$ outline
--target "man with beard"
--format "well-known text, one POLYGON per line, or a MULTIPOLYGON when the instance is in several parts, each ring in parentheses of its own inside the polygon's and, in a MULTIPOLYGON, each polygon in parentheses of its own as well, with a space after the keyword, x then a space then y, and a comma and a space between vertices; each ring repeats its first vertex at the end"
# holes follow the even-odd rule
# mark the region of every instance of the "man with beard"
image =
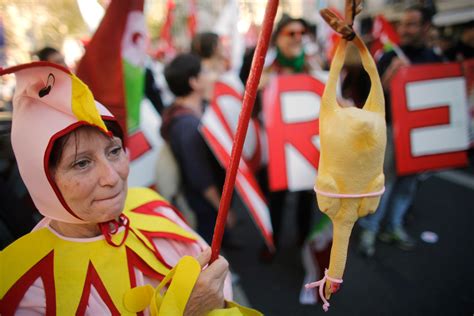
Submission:
POLYGON ((363 229, 360 236, 359 251, 364 255, 370 257, 375 254, 375 240, 380 228, 380 224, 386 215, 388 224, 386 229, 379 237, 382 241, 392 243, 403 250, 412 250, 415 246, 415 241, 408 235, 403 226, 403 219, 405 214, 410 207, 415 197, 417 186, 417 175, 397 176, 395 167, 394 144, 392 128, 389 91, 391 82, 400 68, 412 64, 433 63, 440 62, 441 58, 430 48, 426 46, 427 35, 431 25, 431 15, 429 10, 420 6, 412 6, 404 11, 398 26, 397 31, 400 37, 400 51, 394 50, 385 53, 378 62, 377 66, 385 94, 387 122, 387 149, 385 157, 384 170, 386 181, 386 191, 382 198, 377 212, 359 221, 363 229))

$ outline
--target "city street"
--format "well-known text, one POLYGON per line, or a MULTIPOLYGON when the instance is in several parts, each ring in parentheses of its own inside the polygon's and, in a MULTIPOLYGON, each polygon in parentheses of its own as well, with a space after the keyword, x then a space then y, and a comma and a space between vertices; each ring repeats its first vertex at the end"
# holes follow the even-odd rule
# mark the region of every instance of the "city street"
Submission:
MULTIPOLYGON (((407 216, 407 230, 412 236, 417 238, 417 249, 408 253, 378 241, 375 256, 371 259, 363 258, 357 252, 356 247, 358 228, 353 230, 343 284, 339 292, 330 299, 331 306, 327 314, 336 315, 472 315, 474 311, 474 236, 473 232, 474 218, 474 176, 472 170, 440 172, 421 182, 415 202, 407 216), (421 241, 420 234, 425 231, 435 232, 439 238, 437 243, 432 244, 421 241)), ((245 248, 241 250, 225 251, 231 267, 240 277, 239 285, 251 305, 268 315, 276 316, 305 315, 324 315, 321 305, 311 306, 303 306, 299 304, 298 299, 304 273, 294 234, 291 230, 295 227, 292 216, 287 211, 286 226, 283 232, 285 239, 280 250, 272 263, 265 264, 258 261, 258 252, 261 246, 261 239, 248 218, 242 213, 245 220, 240 229, 240 235, 245 243, 245 248)))

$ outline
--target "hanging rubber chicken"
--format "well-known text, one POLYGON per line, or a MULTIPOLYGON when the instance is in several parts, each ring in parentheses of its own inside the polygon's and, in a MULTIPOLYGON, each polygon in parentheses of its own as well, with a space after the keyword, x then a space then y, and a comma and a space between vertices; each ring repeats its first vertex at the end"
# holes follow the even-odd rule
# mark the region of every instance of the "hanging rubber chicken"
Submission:
POLYGON ((328 300, 339 288, 345 268, 349 238, 355 222, 359 218, 375 212, 384 191, 383 163, 386 144, 386 129, 383 91, 375 64, 365 45, 352 29, 353 18, 360 10, 361 0, 346 0, 344 21, 327 9, 320 10, 321 15, 334 30, 342 35, 330 68, 329 78, 322 97, 320 113, 320 130, 321 152, 315 189, 320 210, 329 216, 333 223, 333 242, 331 252, 329 269, 325 273, 325 277, 320 281, 308 284, 307 289, 320 286, 319 291, 323 303, 323 308, 326 312, 329 306, 328 300), (350 40, 355 44, 360 54, 364 68, 370 76, 371 89, 363 109, 353 107, 343 108, 338 104, 336 96, 336 85, 344 61, 346 48, 350 40))

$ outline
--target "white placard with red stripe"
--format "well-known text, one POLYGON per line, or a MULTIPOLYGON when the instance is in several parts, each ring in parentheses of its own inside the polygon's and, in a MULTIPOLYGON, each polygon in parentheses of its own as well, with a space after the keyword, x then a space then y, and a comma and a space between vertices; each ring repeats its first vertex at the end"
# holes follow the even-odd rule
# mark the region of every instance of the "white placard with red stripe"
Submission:
POLYGON ((469 146, 469 140, 468 131, 469 119, 467 101, 466 81, 459 63, 443 64, 417 65, 403 68, 398 72, 391 83, 392 109, 397 173, 402 175, 443 168, 459 167, 467 165, 467 157, 466 150, 469 146))
MULTIPOLYGON (((241 157, 237 174, 235 186, 238 193, 250 212, 251 216, 262 235, 268 247, 274 249, 273 238, 273 233, 269 210, 264 197, 254 176, 250 168, 245 161, 241 157)), ((209 107, 202 118, 201 125, 201 132, 205 140, 222 166, 227 169, 229 164, 233 141, 232 137, 226 132, 226 129, 221 119, 214 110, 213 107, 209 107)))
MULTIPOLYGON (((210 104, 222 124, 227 134, 233 139, 237 129, 238 120, 242 105, 244 88, 239 78, 229 72, 223 75, 216 83, 214 89, 213 97, 210 104)), ((242 153, 243 159, 254 172, 261 167, 262 161, 262 141, 260 125, 256 119, 251 118, 249 124, 242 153)))
POLYGON ((282 75, 273 77, 264 91, 263 98, 263 108, 265 128, 268 138, 269 160, 268 172, 269 176, 269 183, 271 191, 288 190, 293 191, 312 190, 317 172, 317 168, 319 161, 319 117, 320 101, 324 88, 325 76, 312 76, 305 74, 297 75, 282 75))

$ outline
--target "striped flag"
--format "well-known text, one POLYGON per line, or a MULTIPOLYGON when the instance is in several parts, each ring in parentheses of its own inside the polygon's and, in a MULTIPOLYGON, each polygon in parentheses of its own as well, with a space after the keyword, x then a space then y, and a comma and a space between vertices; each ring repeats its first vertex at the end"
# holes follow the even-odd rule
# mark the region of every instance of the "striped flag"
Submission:
POLYGON ((370 47, 370 51, 375 60, 378 60, 383 53, 388 51, 398 46, 400 40, 398 34, 394 28, 391 24, 383 15, 379 14, 375 18, 373 22, 372 31, 372 36, 374 40, 370 47))
MULTIPOLYGON (((241 96, 238 91, 233 89, 230 80, 225 83, 223 81, 216 83, 217 92, 212 103, 207 108, 202 118, 200 130, 205 140, 217 159, 224 169, 228 169, 235 131, 231 125, 234 125, 229 121, 229 117, 239 112, 241 108, 241 96), (222 103, 228 104, 222 107, 222 103)), ((260 157, 260 153, 259 136, 251 135, 257 133, 258 126, 254 126, 251 121, 247 135, 248 140, 254 138, 254 142, 246 140, 244 147, 243 157, 241 157, 236 179, 236 190, 249 211, 254 222, 261 233, 269 249, 274 249, 272 225, 268 206, 257 181, 253 173, 253 169, 250 164, 254 163, 254 157, 260 157)))

